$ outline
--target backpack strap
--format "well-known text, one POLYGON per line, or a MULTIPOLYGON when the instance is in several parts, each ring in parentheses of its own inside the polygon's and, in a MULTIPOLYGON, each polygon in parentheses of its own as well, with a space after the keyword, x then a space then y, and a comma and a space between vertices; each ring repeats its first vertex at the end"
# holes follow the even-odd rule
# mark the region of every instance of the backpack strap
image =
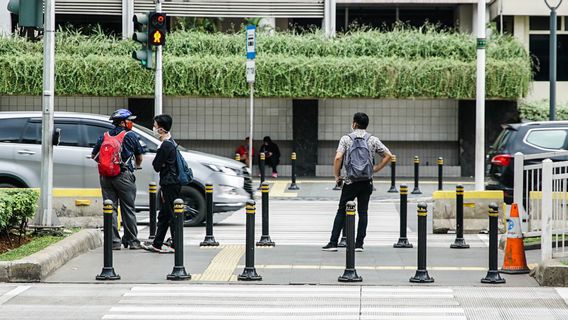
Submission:
MULTIPOLYGON (((125 130, 124 130, 119 133, 119 134, 115 136, 119 141, 122 144, 125 137, 128 132, 125 130)), ((108 135, 108 132, 107 133, 108 135)))

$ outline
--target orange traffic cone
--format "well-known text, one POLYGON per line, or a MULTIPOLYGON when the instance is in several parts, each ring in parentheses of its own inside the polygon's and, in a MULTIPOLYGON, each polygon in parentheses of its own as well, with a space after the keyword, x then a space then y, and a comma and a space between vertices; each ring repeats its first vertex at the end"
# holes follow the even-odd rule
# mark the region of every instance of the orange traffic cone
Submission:
POLYGON ((527 265, 522 234, 521 233, 518 207, 517 203, 513 203, 511 208, 510 217, 508 221, 507 241, 506 244, 504 261, 503 266, 499 272, 509 274, 516 274, 529 273, 530 271, 527 265))

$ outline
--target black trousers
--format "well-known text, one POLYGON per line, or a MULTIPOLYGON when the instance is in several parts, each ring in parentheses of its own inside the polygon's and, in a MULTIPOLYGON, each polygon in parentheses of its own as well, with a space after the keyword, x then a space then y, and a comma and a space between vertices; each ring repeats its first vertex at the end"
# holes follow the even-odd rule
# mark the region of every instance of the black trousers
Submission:
POLYGON ((174 213, 173 209, 175 200, 180 197, 181 185, 166 185, 161 187, 161 195, 160 199, 161 203, 161 207, 158 214, 157 229, 153 243, 154 247, 160 248, 163 244, 168 228, 170 229, 170 233, 173 241, 175 234, 175 226, 174 213))
POLYGON ((265 159, 265 164, 268 166, 272 167, 272 172, 274 173, 278 173, 277 168, 277 167, 279 164, 279 158, 274 158, 273 156, 265 159))
POLYGON ((373 186, 372 181, 365 181, 363 182, 354 182, 350 184, 346 184, 343 186, 338 208, 334 222, 330 240, 331 243, 337 244, 342 230, 345 226, 346 208, 347 202, 357 199, 357 203, 358 223, 356 241, 356 247, 364 245, 364 239, 366 236, 366 232, 368 221, 368 208, 370 197, 373 191, 373 186))

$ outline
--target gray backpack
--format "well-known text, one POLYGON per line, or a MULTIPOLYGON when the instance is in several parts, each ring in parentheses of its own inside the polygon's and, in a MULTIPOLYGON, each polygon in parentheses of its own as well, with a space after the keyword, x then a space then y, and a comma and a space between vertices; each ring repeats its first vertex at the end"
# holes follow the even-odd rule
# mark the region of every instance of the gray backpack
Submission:
POLYGON ((362 137, 358 137, 353 133, 348 135, 352 140, 353 142, 345 155, 345 166, 347 178, 352 181, 367 181, 372 180, 373 172, 373 165, 374 159, 368 145, 368 141, 371 135, 367 133, 362 137))

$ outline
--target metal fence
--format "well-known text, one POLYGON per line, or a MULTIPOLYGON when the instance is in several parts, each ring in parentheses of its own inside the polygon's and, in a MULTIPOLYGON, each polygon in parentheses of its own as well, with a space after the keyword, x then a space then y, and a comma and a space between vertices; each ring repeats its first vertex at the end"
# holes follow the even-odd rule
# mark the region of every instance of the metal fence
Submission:
POLYGON ((568 225, 568 161, 554 161, 550 159, 561 159, 568 156, 568 151, 563 151, 529 155, 515 154, 514 165, 514 202, 519 205, 523 237, 541 236, 542 261, 557 257, 563 257, 568 255, 565 248, 565 243, 567 239, 568 225))

